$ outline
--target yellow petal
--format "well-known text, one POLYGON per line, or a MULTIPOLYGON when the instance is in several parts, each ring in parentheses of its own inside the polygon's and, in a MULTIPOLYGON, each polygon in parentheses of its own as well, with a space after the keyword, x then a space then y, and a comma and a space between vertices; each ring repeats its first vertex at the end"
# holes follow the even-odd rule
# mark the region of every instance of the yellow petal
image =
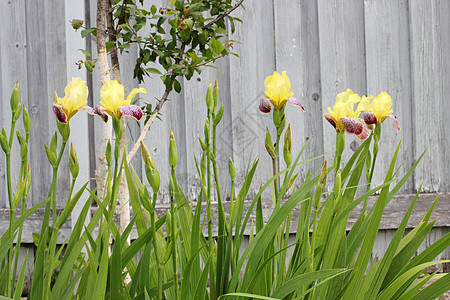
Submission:
POLYGON ((290 81, 288 76, 286 75, 286 71, 283 71, 281 75, 279 72, 274 71, 273 75, 267 76, 264 82, 265 90, 265 96, 270 99, 270 100, 276 109, 279 109, 284 106, 288 99, 293 96, 293 92, 290 91, 291 87, 290 81))
POLYGON ((110 111, 117 116, 121 116, 120 115, 119 107, 125 105, 124 96, 124 87, 115 80, 110 80, 103 85, 100 91, 100 105, 104 107, 110 111))
POLYGON ((137 93, 147 93, 145 89, 146 88, 134 88, 129 94, 125 102, 125 105, 127 105, 131 104, 131 100, 135 97, 137 93))

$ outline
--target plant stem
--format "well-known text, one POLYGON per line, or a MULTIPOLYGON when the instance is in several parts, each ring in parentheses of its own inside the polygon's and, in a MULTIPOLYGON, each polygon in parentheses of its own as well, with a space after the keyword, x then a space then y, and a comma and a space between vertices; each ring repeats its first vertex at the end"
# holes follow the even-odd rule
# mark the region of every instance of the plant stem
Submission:
POLYGON ((154 249, 157 268, 157 298, 158 300, 162 299, 163 295, 162 285, 163 277, 163 268, 160 263, 160 260, 158 246, 156 239, 155 218, 155 205, 157 198, 157 192, 154 192, 153 195, 152 206, 153 204, 153 209, 150 216, 151 216, 152 235, 154 249))

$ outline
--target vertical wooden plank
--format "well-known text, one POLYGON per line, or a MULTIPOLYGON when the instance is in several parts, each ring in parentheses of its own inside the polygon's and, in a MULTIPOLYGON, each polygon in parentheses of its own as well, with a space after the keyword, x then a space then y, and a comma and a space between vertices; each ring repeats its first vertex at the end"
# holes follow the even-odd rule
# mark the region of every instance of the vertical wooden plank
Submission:
MULTIPOLYGON (((0 74, 0 85, 1 89, 0 96, 2 100, 0 118, 2 127, 3 125, 9 136, 11 119, 10 98, 15 82, 19 79, 20 89, 20 95, 23 99, 29 111, 28 103, 27 88, 27 47, 26 26, 25 1, 2 1, 0 4, 0 18, 9 26, 2 26, 0 29, 0 59, 1 63, 0 74)), ((4 153, 0 157, 0 186, 2 191, 0 193, 0 209, 9 206, 7 197, 6 178, 6 167, 4 153)), ((20 157, 16 154, 19 147, 17 140, 13 145, 11 162, 13 189, 17 184, 19 172, 14 170, 18 170, 20 166, 20 157)), ((16 124, 16 128, 24 134, 21 117, 16 124)))
MULTIPOLYGON (((48 116, 48 125, 50 136, 57 131, 57 122, 52 110, 52 104, 54 100, 52 91, 56 90, 61 98, 64 94, 64 89, 67 83, 66 48, 66 28, 68 21, 65 17, 65 5, 64 1, 50 0, 46 0, 44 5, 45 17, 44 33, 45 39, 46 69, 46 80, 47 98, 39 100, 46 104, 45 109, 48 116)), ((70 145, 67 145, 58 170, 57 195, 57 205, 63 207, 66 203, 69 191, 70 182, 69 161, 68 150, 70 145)), ((58 132, 58 147, 62 144, 61 138, 58 132)), ((41 150, 43 156, 46 154, 41 150)))
MULTIPOLYGON (((72 77, 80 77, 82 80, 87 81, 87 73, 84 68, 80 70, 75 63, 80 60, 85 60, 86 58, 79 49, 86 49, 86 40, 81 38, 80 31, 75 31, 72 27, 70 23, 72 19, 84 19, 85 15, 85 8, 84 3, 75 3, 72 1, 66 0, 64 4, 65 12, 66 60, 67 71, 66 82, 71 81, 72 77)), ((70 141, 75 147, 79 164, 79 173, 75 187, 76 192, 90 179, 90 155, 94 155, 90 153, 88 119, 92 117, 84 112, 80 112, 73 117, 70 121, 71 131, 70 141)), ((74 226, 78 218, 82 208, 88 199, 89 195, 86 191, 78 202, 73 211, 71 217, 72 226, 74 226)), ((89 222, 89 213, 86 221, 89 222)), ((93 93, 90 89, 89 94, 93 93)))
POLYGON ((450 33, 449 29, 450 1, 410 1, 410 26, 412 86, 413 109, 412 116, 414 123, 414 158, 418 158, 425 149, 427 149, 424 159, 415 175, 415 186, 417 190, 423 181, 423 192, 433 192, 449 190, 450 184, 450 157, 448 153, 450 130, 446 125, 447 121, 448 95, 450 91, 450 62, 448 58, 450 51, 450 33))
MULTIPOLYGON (((322 109, 325 114, 328 107, 333 107, 336 95, 348 88, 352 89, 354 93, 361 95, 366 95, 366 76, 364 34, 364 6, 363 2, 358 0, 346 1, 338 0, 330 1, 318 0, 318 16, 319 24, 321 80, 322 88, 322 109)), ((322 117, 324 137, 324 152, 335 151, 335 138, 336 134, 334 128, 322 117)), ((346 140, 345 149, 341 159, 344 164, 361 143, 355 136, 346 134, 346 140)), ((326 158, 332 163, 333 154, 326 158)))
POLYGON ((51 103, 50 93, 48 89, 47 80, 47 64, 46 41, 42 36, 47 36, 50 38, 51 34, 46 34, 46 30, 51 30, 45 27, 45 22, 42 22, 42 16, 46 16, 46 6, 44 1, 32 0, 26 2, 26 23, 27 45, 27 54, 28 92, 27 98, 30 116, 33 124, 30 135, 30 163, 32 172, 37 176, 32 177, 31 189, 30 196, 33 204, 38 202, 46 197, 51 182, 52 174, 51 168, 44 151, 44 143, 49 143, 54 130, 50 130, 49 123, 55 124, 54 117, 49 114, 49 103, 51 103), (43 26, 37 26, 38 23, 43 26))
MULTIPOLYGON (((377 186, 383 182, 393 154, 401 137, 403 136, 402 144, 397 161, 397 165, 403 164, 401 174, 407 172, 413 162, 413 137, 412 133, 413 127, 417 125, 411 119, 411 77, 409 49, 408 7, 406 1, 364 1, 365 25, 365 33, 367 72, 367 93, 376 96, 382 91, 386 91, 393 99, 393 111, 398 118, 403 132, 399 132, 389 119, 384 122, 382 128, 382 136, 379 146, 379 152, 376 163, 376 170, 371 186, 377 186)), ((409 180, 402 189, 400 193, 413 193, 413 180, 409 180)))
POLYGON ((233 156, 237 172, 236 179, 237 187, 243 183, 246 169, 251 159, 259 158, 259 166, 253 180, 254 185, 250 189, 249 196, 257 192, 260 183, 264 183, 269 178, 268 173, 271 169, 270 159, 264 147, 265 127, 271 125, 271 115, 262 114, 258 109, 260 100, 264 95, 264 79, 275 71, 275 62, 273 20, 273 1, 254 1, 245 4, 246 8, 235 11, 235 16, 243 19, 243 24, 237 23, 234 39, 241 43, 235 45, 234 51, 239 54, 239 58, 231 57, 230 64, 230 87, 232 103, 232 112, 233 156))
MULTIPOLYGON (((294 96, 300 99, 307 112, 303 112, 298 108, 287 105, 286 109, 287 121, 291 123, 293 134, 293 156, 297 155, 306 141, 310 140, 302 159, 302 161, 323 154, 322 102, 320 98, 321 90, 320 84, 319 37, 317 14, 317 1, 297 1, 293 3, 287 0, 274 2, 275 16, 275 28, 276 64, 278 72, 285 70, 290 78, 294 96)), ((309 165, 304 165, 300 171, 300 177, 304 178, 308 169, 309 165)), ((312 163, 312 170, 320 165, 322 160, 317 160, 312 163)))

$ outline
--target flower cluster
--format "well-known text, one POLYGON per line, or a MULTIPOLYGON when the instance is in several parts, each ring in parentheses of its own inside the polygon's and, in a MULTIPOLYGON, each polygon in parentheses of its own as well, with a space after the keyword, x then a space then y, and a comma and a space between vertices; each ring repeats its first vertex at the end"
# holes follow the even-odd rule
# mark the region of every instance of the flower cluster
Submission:
POLYGON ((324 114, 327 121, 339 132, 347 131, 348 133, 355 134, 359 139, 363 140, 368 137, 368 129, 374 130, 376 125, 381 123, 389 116, 393 121, 398 130, 400 130, 399 122, 392 113, 392 98, 384 91, 374 98, 372 95, 368 97, 364 96, 360 97, 359 95, 354 93, 351 89, 348 89, 344 92, 339 93, 336 97, 335 104, 332 109, 328 106, 328 113, 324 114), (359 118, 359 114, 363 112, 363 119, 359 118), (354 108, 355 104, 358 104, 355 111, 354 108))
POLYGON ((133 105, 131 104, 131 100, 135 97, 137 93, 146 93, 145 88, 133 89, 125 100, 124 94, 124 86, 119 83, 115 80, 107 81, 102 87, 100 91, 100 105, 94 108, 87 106, 88 88, 80 78, 72 78, 72 81, 68 83, 65 89, 65 95, 63 98, 59 98, 56 92, 54 93, 55 97, 55 101, 53 105, 53 110, 59 123, 68 124, 69 120, 80 110, 84 110, 93 115, 100 115, 105 122, 108 120, 107 114, 114 118, 119 119, 124 115, 131 117, 139 121, 143 115, 142 111, 139 106, 133 105))

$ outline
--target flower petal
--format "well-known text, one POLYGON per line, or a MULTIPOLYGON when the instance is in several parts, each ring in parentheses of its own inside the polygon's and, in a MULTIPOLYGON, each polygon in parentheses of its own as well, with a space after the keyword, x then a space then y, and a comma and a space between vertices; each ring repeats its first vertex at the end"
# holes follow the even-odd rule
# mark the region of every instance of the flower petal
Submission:
MULTIPOLYGON (((91 113, 91 112, 86 110, 88 113, 93 114, 99 115, 103 120, 106 123, 108 120, 108 115, 103 112, 103 111, 107 111, 107 112, 111 113, 110 111, 102 106, 99 105, 94 108, 96 109, 92 109, 96 112, 95 113, 91 113)), ((89 106, 84 106, 87 107, 89 106)))
POLYGON ((125 101, 126 105, 127 105, 131 104, 131 100, 135 97, 137 93, 147 93, 145 89, 146 88, 134 88, 129 94, 127 97, 126 102, 125 101))
POLYGON ((369 125, 376 124, 377 124, 377 118, 375 114, 371 112, 366 112, 363 114, 364 122, 369 125))
POLYGON ((292 104, 296 106, 299 106, 304 112, 305 110, 305 109, 302 104, 301 104, 299 99, 295 97, 291 97, 287 99, 289 100, 288 101, 292 104))
POLYGON ((397 119, 394 115, 389 115, 390 118, 398 130, 401 131, 400 124, 399 126, 399 121, 397 119))
POLYGON ((263 97, 260 102, 259 109, 262 113, 268 113, 272 110, 271 109, 270 103, 268 98, 263 97))
POLYGON ((369 131, 367 126, 365 124, 364 120, 363 120, 359 118, 358 117, 358 121, 362 124, 363 130, 361 134, 357 135, 358 139, 363 140, 367 139, 369 135, 369 131))
POLYGON ((337 125, 335 121, 331 115, 332 114, 327 113, 325 114, 324 115, 325 119, 336 129, 338 128, 336 127, 337 125))
POLYGON ((140 107, 135 105, 125 105, 118 108, 123 115, 129 116, 137 120, 138 121, 140 121, 143 115, 143 113, 140 107))
POLYGON ((340 121, 344 124, 345 128, 348 133, 354 134, 358 136, 358 135, 362 134, 365 126, 357 119, 348 117, 341 117, 340 121))
POLYGON ((53 104, 53 111, 59 123, 67 124, 68 122, 67 116, 64 110, 62 105, 57 104, 53 104))

